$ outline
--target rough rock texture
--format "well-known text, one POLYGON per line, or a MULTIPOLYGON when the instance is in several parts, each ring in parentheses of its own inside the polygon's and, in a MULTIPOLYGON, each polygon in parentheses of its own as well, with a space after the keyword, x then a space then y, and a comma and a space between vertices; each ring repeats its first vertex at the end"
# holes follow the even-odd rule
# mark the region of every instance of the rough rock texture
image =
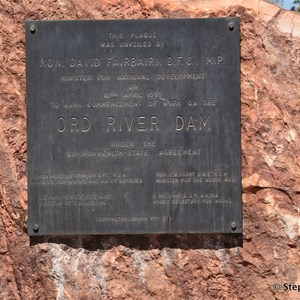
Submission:
POLYGON ((111 0, 107 1, 81 0, 8 1, 0 0, 0 196, 0 299, 213 299, 300 299, 300 291, 274 291, 271 284, 300 284, 300 221, 299 217, 300 201, 300 84, 300 15, 284 11, 266 2, 255 0, 224 0, 220 1, 194 0, 158 0, 111 0), (27 233, 25 72, 24 35, 24 20, 29 19, 102 19, 212 17, 229 15, 241 17, 241 75, 244 236, 238 238, 228 235, 132 236, 115 236, 35 239, 29 240, 27 233))

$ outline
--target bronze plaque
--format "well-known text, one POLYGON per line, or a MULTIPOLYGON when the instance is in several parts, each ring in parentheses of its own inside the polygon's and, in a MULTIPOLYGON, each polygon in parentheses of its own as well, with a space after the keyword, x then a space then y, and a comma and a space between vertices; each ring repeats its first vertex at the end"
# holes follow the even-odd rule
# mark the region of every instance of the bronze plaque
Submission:
POLYGON ((240 117, 240 49, 239 18, 212 18, 208 19, 80 21, 26 21, 26 69, 27 91, 29 235, 106 234, 185 233, 242 233, 240 117))

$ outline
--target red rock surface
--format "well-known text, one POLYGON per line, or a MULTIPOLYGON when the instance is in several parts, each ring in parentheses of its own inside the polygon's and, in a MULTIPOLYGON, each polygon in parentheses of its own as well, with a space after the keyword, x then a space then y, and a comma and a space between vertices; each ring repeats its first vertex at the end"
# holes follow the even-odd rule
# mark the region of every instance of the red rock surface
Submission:
POLYGON ((78 0, 10 1, 0 0, 0 199, 0 299, 219 299, 300 299, 300 293, 296 291, 274 291, 271 285, 275 283, 288 283, 300 285, 300 221, 299 217, 300 201, 300 81, 300 14, 282 11, 277 7, 259 0, 236 0, 210 1, 206 0, 170 1, 141 0, 133 1, 114 0, 106 1, 78 0), (35 239, 30 242, 27 232, 26 139, 24 26, 25 19, 105 19, 211 17, 222 17, 231 15, 241 17, 241 74, 242 130, 243 194, 244 235, 241 241, 230 235, 130 236, 117 236, 35 239))

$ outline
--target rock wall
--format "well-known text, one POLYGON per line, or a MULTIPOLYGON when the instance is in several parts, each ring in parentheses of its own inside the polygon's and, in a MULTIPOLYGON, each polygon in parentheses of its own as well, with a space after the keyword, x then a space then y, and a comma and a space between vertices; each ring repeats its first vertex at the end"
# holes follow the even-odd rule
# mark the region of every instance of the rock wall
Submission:
POLYGON ((110 0, 106 1, 78 0, 10 1, 0 0, 0 198, 0 299, 231 299, 300 299, 300 292, 279 290, 275 291, 272 285, 288 283, 300 285, 300 221, 299 217, 300 201, 300 84, 300 15, 282 10, 275 6, 259 0, 215 0, 168 0, 110 0), (241 73, 243 196, 244 236, 238 238, 232 235, 122 236, 70 237, 29 239, 27 232, 26 128, 25 93, 25 63, 24 20, 29 19, 103 19, 216 17, 237 16, 241 18, 241 73))

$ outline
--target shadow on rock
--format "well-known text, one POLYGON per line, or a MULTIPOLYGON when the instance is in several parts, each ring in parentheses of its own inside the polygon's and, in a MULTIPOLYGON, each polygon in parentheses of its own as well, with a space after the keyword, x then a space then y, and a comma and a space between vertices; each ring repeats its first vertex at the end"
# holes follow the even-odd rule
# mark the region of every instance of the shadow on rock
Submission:
POLYGON ((74 248, 82 248, 90 251, 103 250, 107 250, 119 246, 123 246, 140 250, 160 249, 167 248, 192 249, 212 249, 217 250, 226 248, 243 247, 243 234, 233 234, 229 233, 227 234, 170 234, 148 235, 108 235, 78 236, 48 236, 30 237, 30 244, 32 246, 41 243, 49 243, 64 244, 69 247, 74 248))

